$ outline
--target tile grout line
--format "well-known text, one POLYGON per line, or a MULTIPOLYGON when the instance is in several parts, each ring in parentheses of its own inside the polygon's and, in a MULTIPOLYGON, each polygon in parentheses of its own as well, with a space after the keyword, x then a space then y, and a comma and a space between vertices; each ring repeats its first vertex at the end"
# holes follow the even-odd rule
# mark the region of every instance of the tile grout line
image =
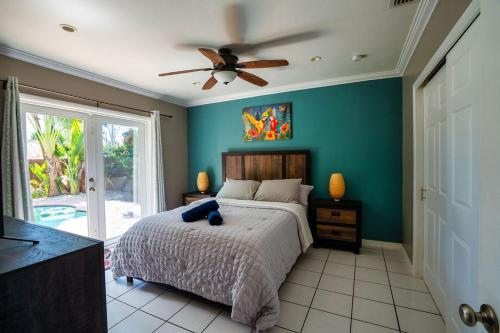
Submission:
POLYGON ((352 289, 351 306, 350 324, 349 331, 350 333, 352 332, 353 314, 354 306, 354 302, 355 286, 356 282, 357 260, 357 255, 355 255, 354 258, 354 270, 353 285, 352 289))
MULTIPOLYGON (((367 269, 373 271, 383 272, 383 270, 367 267, 358 267, 357 255, 354 256, 354 266, 329 260, 330 257, 335 251, 330 249, 325 259, 305 258, 311 260, 322 261, 322 267, 321 272, 313 271, 301 268, 296 269, 307 272, 311 272, 319 275, 319 278, 314 287, 295 282, 287 281, 285 282, 309 288, 314 288, 314 292, 308 306, 289 301, 283 299, 283 301, 303 307, 307 307, 307 312, 299 332, 304 330, 305 324, 311 309, 325 313, 350 319, 350 331, 352 331, 352 326, 353 316, 356 281, 361 281, 374 284, 387 286, 386 284, 355 279, 357 278, 358 269, 367 269), (317 294, 318 290, 330 292, 351 297, 351 309, 350 317, 316 308, 312 306, 314 299, 317 294), (345 294, 340 292, 319 288, 321 280, 325 276, 330 276, 353 281, 352 295, 345 294), (325 273, 326 267, 330 263, 353 268, 353 277, 352 279, 339 275, 325 273)), ((169 321, 172 318, 195 299, 189 297, 186 303, 166 320, 150 313, 142 309, 146 306, 170 290, 162 288, 162 292, 154 297, 138 308, 118 299, 143 284, 149 282, 139 280, 139 284, 121 294, 117 297, 106 295, 111 301, 115 300, 134 309, 134 311, 109 328, 110 329, 118 325, 139 311, 158 319, 163 323, 153 331, 155 332, 168 322, 170 324, 190 332, 192 331, 169 321)), ((393 286, 389 277, 390 273, 398 274, 411 277, 411 275, 398 272, 389 272, 384 249, 381 247, 382 256, 388 281, 398 326, 400 332, 402 333, 393 293, 393 288, 406 290, 416 292, 423 294, 430 294, 424 291, 393 286)), ((436 313, 412 308, 404 306, 398 306, 398 307, 442 317, 440 313, 436 313)), ((215 320, 223 314, 224 309, 221 309, 209 323, 204 328, 201 332, 205 332, 215 320)), ((393 328, 361 320, 359 321, 390 329, 393 328)), ((358 298, 391 305, 388 303, 362 297, 358 298)), ((374 259, 380 260, 380 256, 369 256, 374 259)), ((113 280, 106 283, 107 285, 113 282, 113 280)), ((289 329, 275 325, 289 331, 289 329)))
MULTIPOLYGON (((319 284, 321 280, 321 276, 320 275, 320 279, 318 282, 314 292, 313 297, 309 306, 307 310, 306 315, 302 324, 299 332, 302 332, 304 328, 306 322, 313 302, 317 292, 319 284)), ((328 258, 332 250, 330 249, 328 253, 327 257, 324 262, 323 267, 321 274, 322 275, 328 262, 328 258)))
MULTIPOLYGON (((121 303, 131 307, 135 309, 137 311, 135 311, 126 317, 121 320, 120 322, 124 320, 132 315, 138 311, 144 312, 145 313, 151 316, 161 320, 164 322, 160 327, 165 323, 167 322, 181 328, 189 331, 193 332, 188 329, 173 323, 172 323, 168 321, 190 303, 194 299, 188 298, 190 300, 185 304, 177 311, 166 320, 148 312, 141 309, 145 306, 162 295, 167 291, 165 288, 164 292, 157 296, 152 299, 146 303, 140 308, 138 308, 116 298, 115 300, 121 303)), ((118 323, 114 325, 113 326, 113 327, 117 325, 118 323)))
MULTIPOLYGON (((389 275, 389 271, 386 271, 388 282, 389 280, 389 288, 394 305, 393 303, 393 305, 395 313, 397 323, 399 332, 401 332, 401 326, 399 321, 399 317, 397 312, 396 305, 393 294, 392 287, 389 275)), ((382 248, 383 257, 384 259, 384 263, 387 270, 387 263, 385 259, 384 249, 382 248)))
MULTIPOLYGON (((143 312, 156 318, 164 322, 154 331, 156 331, 167 322, 173 325, 191 332, 194 332, 184 327, 178 325, 169 321, 172 318, 194 300, 189 297, 189 301, 185 304, 177 311, 173 314, 166 320, 148 312, 142 308, 149 304, 169 290, 163 288, 163 292, 147 302, 139 308, 138 308, 116 298, 114 300, 118 301, 123 304, 130 306, 136 310, 128 316, 121 320, 120 322, 131 316, 133 314, 139 311, 143 312)), ((223 308, 205 328, 204 328, 202 332, 206 330, 215 320, 223 312, 223 308)), ((155 286, 155 284, 150 282, 144 281, 139 285, 119 296, 120 297, 133 290, 141 285, 145 283, 149 283, 155 286)), ((112 326, 115 327, 118 323, 112 326)), ((187 296, 181 295, 185 297, 187 296)))
POLYGON ((209 327, 210 327, 211 324, 223 313, 224 309, 221 309, 218 314, 214 317, 202 331, 202 333, 206 331, 205 330, 209 327))
POLYGON ((153 333, 158 331, 161 327, 167 323, 171 325, 175 326, 181 329, 191 333, 195 333, 195 332, 185 328, 173 323, 167 321, 163 321, 165 322, 159 327, 152 332, 153 333))
MULTIPOLYGON (((411 275, 398 272, 392 272, 387 269, 383 270, 366 267, 357 267, 357 256, 355 256, 355 264, 354 266, 329 260, 330 256, 328 257, 324 267, 326 268, 326 264, 330 263, 354 267, 355 271, 354 279, 350 279, 340 275, 328 274, 323 271, 322 273, 311 271, 306 269, 298 268, 297 269, 314 273, 321 274, 320 280, 324 275, 336 277, 345 279, 352 280, 354 284, 353 288, 355 288, 356 281, 366 282, 388 287, 391 289, 391 296, 393 303, 382 302, 378 300, 354 296, 354 289, 353 290, 353 295, 351 295, 335 291, 319 288, 319 282, 316 289, 339 294, 351 297, 353 303, 354 297, 384 304, 391 305, 396 308, 396 306, 392 292, 393 285, 390 282, 389 273, 412 277, 411 275), (388 279, 388 284, 384 284, 375 282, 356 279, 356 272, 358 268, 367 269, 374 271, 385 272, 388 279)), ((399 322, 399 318, 395 309, 395 313, 398 324, 398 329, 369 322, 363 320, 355 319, 362 322, 396 331, 400 331, 401 328, 399 322)), ((346 318, 350 318, 340 314, 320 309, 315 308, 311 305, 309 308, 326 313, 346 318)), ((440 314, 398 305, 400 307, 419 312, 427 313, 433 315, 440 316, 440 314)), ((394 288, 407 290, 424 294, 429 294, 428 292, 424 291, 394 286, 394 288)), ((374 259, 383 261, 386 267, 386 263, 385 254, 382 247, 381 249, 382 255, 380 260, 379 256, 372 256, 374 259)), ((294 282, 286 281, 289 283, 311 288, 313 287, 294 282)), ((304 305, 286 300, 282 300, 300 306, 304 306, 304 305)), ((352 321, 353 305, 352 303, 351 316, 351 331, 352 329, 352 321)))
MULTIPOLYGON (((373 301, 376 302, 389 305, 393 305, 395 303, 390 303, 370 298, 358 296, 354 296, 353 294, 348 294, 337 291, 320 288, 317 288, 297 283, 293 282, 286 281, 286 283, 292 284, 313 289, 315 289, 345 296, 354 297, 365 300, 373 301)), ((356 281, 375 284, 380 286, 391 287, 388 285, 380 284, 372 282, 361 280, 354 280, 351 279, 355 285, 356 281)), ((305 307, 307 307, 307 305, 300 304, 289 300, 280 298, 280 300, 287 301, 285 302, 291 303, 305 307)), ((418 311, 429 313, 438 314, 423 310, 415 309, 404 306, 398 305, 398 306, 418 311)), ((418 291, 396 287, 397 289, 401 289, 418 292, 418 291)), ((323 310, 323 311, 335 314, 335 313, 323 310)), ((312 308, 318 310, 322 310, 312 307, 312 308)), ((334 277, 339 277, 338 275, 334 277)))
MULTIPOLYGON (((135 311, 134 311, 127 316, 123 318, 119 321, 107 329, 108 331, 122 322, 138 311, 139 311, 138 309, 133 307, 134 310, 135 308, 135 311)), ((114 300, 123 304, 128 305, 128 304, 122 302, 116 299, 114 300)))
MULTIPOLYGON (((391 305, 395 308, 394 299, 391 290, 391 296, 393 303, 382 302, 378 300, 362 297, 358 297, 354 295, 354 290, 356 281, 359 281, 381 285, 391 288, 389 276, 389 272, 386 266, 386 270, 383 270, 366 267, 357 267, 357 256, 354 257, 355 262, 355 266, 329 261, 332 250, 326 260, 320 279, 325 275, 351 280, 353 281, 353 291, 352 295, 330 290, 319 288, 319 282, 317 285, 316 290, 313 296, 313 300, 318 290, 322 290, 339 294, 351 297, 352 301, 351 306, 351 318, 347 317, 340 314, 327 311, 320 309, 310 306, 308 308, 308 314, 311 308, 312 309, 326 313, 347 318, 351 320, 351 330, 352 328, 352 319, 354 297, 384 304, 391 305), (389 284, 376 283, 371 281, 357 280, 356 277, 356 270, 359 268, 372 270, 374 271, 385 272, 387 276, 389 284), (343 276, 328 274, 324 272, 328 263, 336 264, 353 267, 354 269, 354 278, 350 279, 343 276)), ((385 255, 383 252, 383 248, 381 248, 382 256, 369 256, 374 259, 383 261, 385 267, 386 265, 385 255)), ((360 319, 359 321, 393 330, 393 328, 369 322, 360 319)), ((286 281, 289 283, 306 287, 313 288, 313 287, 294 282, 286 281)), ((282 299, 283 301, 300 306, 305 306, 302 304, 296 303, 288 300, 282 299)), ((396 308, 395 310, 395 314, 397 318, 398 327, 395 331, 400 331, 399 319, 397 316, 396 308)), ((437 315, 437 314, 416 309, 408 308, 408 309, 437 315)), ((321 273, 300 268, 296 269, 320 274, 321 273)), ((421 291, 397 287, 398 288, 423 293, 427 293, 421 291)), ((395 274, 407 275, 409 274, 396 273, 395 274)), ((309 258, 315 260, 319 259, 309 258)), ((407 307, 402 306, 403 308, 407 307)))

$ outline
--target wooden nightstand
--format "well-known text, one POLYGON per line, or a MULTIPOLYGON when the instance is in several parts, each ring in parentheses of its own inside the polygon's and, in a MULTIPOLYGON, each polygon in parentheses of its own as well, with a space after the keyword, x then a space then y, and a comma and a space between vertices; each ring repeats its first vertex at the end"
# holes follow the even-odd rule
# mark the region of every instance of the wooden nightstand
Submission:
POLYGON ((361 201, 355 200, 343 200, 336 202, 332 199, 315 199, 311 201, 311 214, 310 225, 314 240, 315 246, 323 245, 352 250, 354 253, 358 253, 361 246, 362 216, 362 205, 361 201))
POLYGON ((202 199, 211 197, 215 197, 217 193, 215 192, 206 192, 202 193, 198 191, 194 191, 192 192, 187 192, 182 194, 183 201, 183 205, 187 205, 195 201, 202 199))

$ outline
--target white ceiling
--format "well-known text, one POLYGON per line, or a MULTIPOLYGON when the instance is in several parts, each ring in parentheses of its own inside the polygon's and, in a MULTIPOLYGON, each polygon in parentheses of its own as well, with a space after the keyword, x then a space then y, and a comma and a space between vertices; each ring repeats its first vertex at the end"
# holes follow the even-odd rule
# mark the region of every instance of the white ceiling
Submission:
POLYGON ((145 89, 171 98, 186 106, 229 98, 316 85, 316 81, 327 82, 341 78, 371 74, 375 77, 379 74, 394 72, 417 8, 417 2, 389 10, 389 0, 255 0, 250 1, 212 0, 208 1, 190 0, 139 1, 135 0, 45 0, 41 1, 23 0, 1 0, 0 5, 0 44, 5 46, 145 89), (203 91, 192 83, 199 80, 202 84, 209 78, 209 72, 200 72, 167 77, 157 77, 158 73, 192 68, 209 67, 211 63, 195 49, 182 44, 216 47, 237 42, 256 43, 275 38, 305 32, 314 38, 290 44, 259 49, 251 54, 239 54, 240 61, 255 59, 288 59, 290 66, 283 68, 247 70, 270 82, 265 88, 260 88, 238 79, 226 86, 218 83, 211 91, 203 91), (62 22, 78 27, 77 33, 66 33, 58 27, 62 22), (351 62, 351 56, 356 53, 369 54, 368 58, 358 62, 351 62), (314 55, 320 55, 324 60, 314 63, 308 61, 314 55), (229 24, 234 26, 231 33, 226 29, 229 24))

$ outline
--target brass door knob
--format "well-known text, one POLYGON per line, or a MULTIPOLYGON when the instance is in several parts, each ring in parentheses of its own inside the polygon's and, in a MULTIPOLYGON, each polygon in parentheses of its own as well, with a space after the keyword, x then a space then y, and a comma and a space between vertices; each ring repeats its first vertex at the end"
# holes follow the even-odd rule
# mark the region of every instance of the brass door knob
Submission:
POLYGON ((491 306, 486 304, 481 305, 479 312, 475 312, 471 306, 467 304, 462 304, 459 308, 459 314, 461 319, 464 324, 470 327, 474 327, 477 323, 477 322, 481 322, 485 328, 487 332, 492 333, 499 333, 499 324, 498 319, 495 312, 491 306))

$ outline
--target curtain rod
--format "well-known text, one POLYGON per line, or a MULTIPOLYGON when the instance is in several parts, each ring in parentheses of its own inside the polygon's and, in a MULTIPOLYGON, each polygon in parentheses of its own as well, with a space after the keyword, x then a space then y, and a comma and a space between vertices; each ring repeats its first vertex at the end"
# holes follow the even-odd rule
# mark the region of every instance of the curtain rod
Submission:
MULTIPOLYGON (((154 112, 146 110, 125 106, 121 105, 107 102, 100 101, 84 97, 82 97, 66 93, 64 93, 52 90, 41 88, 35 86, 19 83, 19 86, 31 89, 47 92, 63 96, 90 101, 91 102, 96 103, 96 104, 99 109, 100 105, 100 104, 104 104, 127 109, 133 110, 139 112, 151 114, 154 112)), ((160 116, 165 117, 172 119, 174 117, 171 115, 165 115, 160 113, 160 116)), ((5 83, 8 81, 6 80, 0 80, 1 81, 5 83)))

